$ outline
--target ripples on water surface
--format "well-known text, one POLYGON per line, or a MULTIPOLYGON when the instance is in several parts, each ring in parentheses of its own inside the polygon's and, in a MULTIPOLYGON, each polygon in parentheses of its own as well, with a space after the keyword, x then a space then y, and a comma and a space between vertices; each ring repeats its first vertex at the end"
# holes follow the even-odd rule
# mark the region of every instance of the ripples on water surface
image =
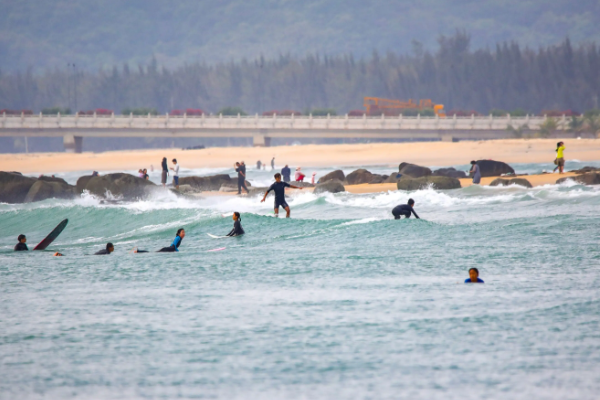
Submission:
POLYGON ((111 399, 115 398, 338 399, 593 399, 600 393, 600 305, 599 296, 600 188, 568 184, 530 189, 473 187, 443 192, 428 190, 361 195, 304 193, 291 197, 292 220, 272 218, 271 201, 261 204, 258 198, 209 198, 195 202, 164 195, 149 201, 107 207, 89 196, 73 202, 49 201, 26 205, 0 204, 0 399, 73 398, 111 399), (12 253, 17 234, 26 232, 31 248, 63 218, 71 222, 50 249, 62 251, 67 257, 55 258, 48 252, 12 253), (170 244, 178 227, 186 227, 187 234, 178 254, 129 254, 133 246, 153 250, 170 244), (416 210, 424 220, 392 221, 389 209, 411 197, 417 201, 416 210), (205 233, 224 234, 232 227, 230 212, 240 211, 247 236, 221 240, 210 239, 205 233), (486 285, 463 285, 469 267, 478 267, 486 285), (109 240, 116 244, 116 253, 107 257, 91 256, 109 240), (206 252, 225 245, 225 251, 206 252))

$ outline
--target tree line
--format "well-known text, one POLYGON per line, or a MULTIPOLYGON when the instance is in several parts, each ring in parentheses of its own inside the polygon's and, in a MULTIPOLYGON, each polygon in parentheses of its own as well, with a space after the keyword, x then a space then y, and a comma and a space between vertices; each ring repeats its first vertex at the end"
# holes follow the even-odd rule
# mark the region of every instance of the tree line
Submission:
POLYGON ((306 112, 321 110, 341 114, 354 110, 363 110, 363 96, 371 96, 394 99, 432 99, 434 103, 444 104, 447 111, 475 112, 500 114, 512 111, 513 115, 528 113, 538 114, 552 110, 581 112, 598 108, 600 93, 600 47, 595 44, 572 46, 568 38, 556 45, 534 49, 521 47, 518 43, 500 43, 492 49, 470 50, 470 35, 458 31, 454 36, 440 36, 437 52, 427 52, 415 41, 411 55, 373 53, 368 59, 356 59, 351 55, 328 56, 312 55, 301 57, 282 55, 275 59, 258 58, 254 60, 213 64, 200 62, 169 69, 159 66, 154 58, 148 65, 131 66, 127 64, 97 71, 88 71, 71 68, 48 70, 38 75, 29 70, 12 73, 0 73, 0 109, 43 111, 53 110, 86 111, 100 108, 116 112, 165 113, 175 110, 200 109, 213 114, 228 108, 251 114, 267 112, 306 112))

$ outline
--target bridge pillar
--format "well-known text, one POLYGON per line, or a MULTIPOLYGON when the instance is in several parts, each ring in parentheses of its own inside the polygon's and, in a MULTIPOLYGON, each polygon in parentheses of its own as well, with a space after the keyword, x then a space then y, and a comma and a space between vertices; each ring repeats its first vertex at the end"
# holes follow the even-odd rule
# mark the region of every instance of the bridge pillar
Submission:
POLYGON ((444 142, 456 142, 459 140, 455 138, 450 134, 442 134, 441 137, 441 141, 444 142))
POLYGON ((82 137, 72 135, 68 134, 70 135, 65 135, 63 138, 63 143, 65 150, 65 152, 70 153, 82 153, 82 137))
POLYGON ((258 134, 253 136, 253 146, 256 147, 270 147, 271 139, 271 138, 266 136, 262 134, 258 134))

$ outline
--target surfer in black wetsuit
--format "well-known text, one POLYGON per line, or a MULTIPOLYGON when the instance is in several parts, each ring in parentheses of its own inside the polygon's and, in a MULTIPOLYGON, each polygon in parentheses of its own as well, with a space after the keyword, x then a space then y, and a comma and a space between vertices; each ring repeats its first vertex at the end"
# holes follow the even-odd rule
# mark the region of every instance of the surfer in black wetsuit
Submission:
POLYGON ((411 199, 413 198, 409 199, 407 204, 398 205, 392 210, 392 214, 393 214, 395 219, 400 219, 402 215, 406 218, 410 218, 412 212, 417 219, 420 219, 413 207, 415 203, 413 199, 411 199))
POLYGON ((15 245, 14 250, 15 251, 27 251, 29 250, 26 244, 26 242, 27 240, 25 235, 24 234, 20 234, 18 237, 18 243, 15 245))
POLYGON ((94 253, 94 255, 107 255, 111 254, 114 250, 114 248, 113 244, 109 242, 109 243, 106 244, 106 248, 94 253))
POLYGON ((281 182, 281 173, 276 173, 274 176, 276 182, 272 184, 266 192, 261 202, 264 202, 269 192, 273 190, 275 194, 274 209, 275 215, 277 218, 279 211, 279 206, 283 207, 286 211, 286 218, 290 218, 290 210, 289 206, 285 200, 285 188, 288 187, 296 189, 304 189, 301 187, 293 186, 286 182, 281 182))
POLYGON ((158 252, 178 252, 178 248, 181 244, 182 240, 185 236, 185 231, 183 228, 179 228, 177 232, 175 238, 173 242, 169 247, 165 247, 159 250, 158 252))
POLYGON ((232 237, 237 236, 243 235, 245 233, 241 225, 241 216, 239 212, 234 212, 233 217, 232 217, 234 221, 234 227, 226 236, 232 237))

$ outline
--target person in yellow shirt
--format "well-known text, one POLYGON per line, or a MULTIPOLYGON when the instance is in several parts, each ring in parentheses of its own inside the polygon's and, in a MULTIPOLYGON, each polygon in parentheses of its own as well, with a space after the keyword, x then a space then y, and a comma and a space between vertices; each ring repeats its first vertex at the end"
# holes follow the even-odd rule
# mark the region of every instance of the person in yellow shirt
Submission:
POLYGON ((559 172, 561 175, 564 171, 564 166, 565 162, 564 157, 564 152, 565 148, 564 143, 562 141, 557 143, 557 147, 556 152, 557 152, 556 163, 558 170, 559 168, 559 172))

